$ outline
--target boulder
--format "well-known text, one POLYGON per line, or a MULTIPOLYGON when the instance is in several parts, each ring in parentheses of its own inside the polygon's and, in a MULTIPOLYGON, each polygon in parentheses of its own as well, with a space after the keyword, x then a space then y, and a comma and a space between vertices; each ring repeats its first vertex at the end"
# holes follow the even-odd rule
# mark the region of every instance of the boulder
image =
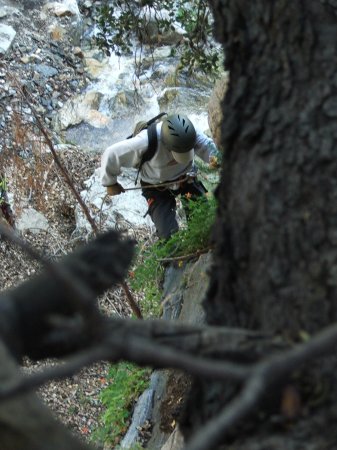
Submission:
POLYGON ((82 122, 86 122, 95 127, 100 128, 107 126, 110 120, 107 116, 98 111, 102 97, 101 93, 94 91, 93 91, 77 96, 65 103, 53 120, 53 128, 58 131, 66 130, 68 127, 77 125, 82 122))
POLYGON ((32 208, 28 208, 23 210, 21 216, 17 219, 16 226, 19 231, 23 231, 28 230, 34 234, 38 234, 39 232, 48 230, 49 226, 48 222, 46 218, 43 214, 32 208))
POLYGON ((175 111, 186 112, 191 110, 195 110, 199 109, 200 112, 207 110, 207 106, 209 99, 208 92, 200 92, 192 88, 184 87, 168 87, 163 90, 158 97, 158 102, 161 111, 175 111))
POLYGON ((16 31, 10 26, 5 24, 0 24, 0 55, 5 55, 10 48, 13 42, 16 35, 16 31))
POLYGON ((162 19, 165 20, 171 20, 168 10, 161 9, 160 13, 160 17, 158 17, 158 12, 154 8, 148 7, 144 7, 141 15, 143 22, 143 26, 140 32, 140 36, 144 44, 149 44, 172 45, 177 44, 183 37, 186 32, 177 24, 172 23, 172 29, 171 27, 167 30, 161 33, 159 31, 158 24, 158 20, 162 19))
POLYGON ((48 2, 43 8, 43 12, 46 14, 51 13, 55 15, 56 17, 75 16, 80 17, 80 12, 76 0, 64 0, 60 2, 48 2))
POLYGON ((117 92, 115 96, 108 100, 107 105, 109 111, 109 115, 111 118, 116 119, 130 115, 130 110, 135 109, 136 101, 138 104, 138 106, 144 106, 145 103, 142 97, 140 96, 137 97, 134 91, 130 89, 126 89, 119 92, 117 92))

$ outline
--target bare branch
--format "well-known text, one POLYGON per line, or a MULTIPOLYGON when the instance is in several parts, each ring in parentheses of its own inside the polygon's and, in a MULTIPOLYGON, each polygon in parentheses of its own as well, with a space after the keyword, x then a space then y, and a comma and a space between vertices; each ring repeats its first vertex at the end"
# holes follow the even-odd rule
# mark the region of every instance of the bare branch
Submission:
MULTIPOLYGON (((264 403, 266 393, 283 384, 295 369, 301 368, 305 363, 334 351, 337 341, 337 324, 329 327, 305 343, 299 344, 289 350, 278 351, 260 362, 249 364, 240 364, 230 361, 231 350, 242 351, 242 343, 260 339, 268 345, 268 339, 261 334, 248 331, 186 325, 169 321, 137 321, 117 319, 104 319, 100 316, 90 336, 83 336, 83 327, 79 327, 80 340, 74 344, 71 350, 83 350, 59 366, 26 378, 14 377, 2 385, 0 396, 2 400, 33 389, 48 381, 71 376, 86 365, 103 360, 114 362, 121 360, 129 360, 141 365, 150 365, 157 368, 174 368, 182 370, 199 378, 216 380, 225 383, 231 380, 242 383, 242 391, 223 411, 200 431, 187 446, 187 450, 200 450, 204 448, 216 448, 230 430, 264 403), (216 358, 203 354, 206 343, 211 343, 217 351, 216 358)), ((111 232, 63 259, 62 268, 47 261, 49 272, 41 275, 6 293, 0 297, 1 320, 3 325, 0 329, 10 349, 13 335, 19 343, 20 354, 53 356, 57 346, 60 356, 68 353, 57 338, 52 346, 49 339, 55 331, 51 325, 53 316, 71 317, 80 312, 87 320, 88 310, 81 304, 92 298, 84 293, 87 288, 95 295, 111 285, 112 280, 118 280, 126 270, 131 256, 126 257, 125 248, 130 253, 130 243, 117 241, 117 233, 111 232), (80 287, 67 286, 74 281, 82 283, 80 287), (79 298, 74 302, 74 295, 79 298)), ((9 231, 1 229, 4 234, 11 236, 16 243, 22 246, 26 245, 9 231)), ((32 257, 38 257, 35 251, 27 248, 32 257)), ((74 326, 70 330, 73 339, 74 326)))
MULTIPOLYGON (((229 431, 237 424, 256 410, 257 406, 263 403, 265 397, 276 385, 282 385, 294 370, 299 368, 305 363, 313 359, 326 355, 334 349, 337 341, 337 325, 331 326, 307 342, 267 358, 260 362, 251 365, 234 363, 228 361, 199 356, 164 345, 160 342, 160 328, 165 335, 165 327, 169 329, 168 333, 173 337, 174 330, 179 337, 184 333, 194 333, 201 331, 211 332, 214 327, 192 327, 187 325, 161 321, 148 321, 136 322, 137 326, 132 329, 132 321, 114 320, 106 321, 106 334, 101 343, 83 352, 78 354, 61 365, 24 379, 13 379, 8 383, 3 385, 0 391, 0 398, 4 399, 33 389, 50 380, 58 380, 73 375, 82 368, 95 362, 103 360, 114 362, 121 360, 129 360, 141 365, 148 365, 159 368, 174 368, 182 370, 199 378, 217 380, 225 383, 229 380, 243 382, 244 386, 240 395, 224 408, 223 412, 204 427, 188 445, 187 450, 215 449, 229 431), (154 335, 157 335, 157 342, 154 341, 154 335)), ((249 339, 244 330, 218 329, 213 330, 220 336, 222 332, 239 340, 249 339)))
POLYGON ((266 396, 276 386, 285 382, 286 380, 295 369, 299 369, 304 364, 314 359, 323 357, 335 351, 337 340, 337 324, 328 327, 307 342, 300 344, 289 350, 270 357, 251 368, 251 375, 248 379, 241 394, 225 407, 220 415, 212 420, 196 434, 186 448, 186 450, 191 450, 216 449, 228 432, 236 425, 256 410, 257 406, 262 403, 266 396))
MULTIPOLYGON (((63 355, 90 344, 91 340, 99 340, 101 328, 100 323, 103 317, 99 314, 95 300, 97 296, 123 279, 131 260, 133 243, 129 241, 122 241, 116 232, 110 231, 64 258, 62 263, 55 264, 48 262, 49 271, 41 274, 4 293, 0 298, 0 320, 3 325, 0 329, 0 333, 7 344, 18 356, 25 354, 33 358, 40 358, 44 356, 63 355)), ((20 246, 25 246, 21 240, 6 231, 7 235, 12 237, 20 246)), ((33 256, 37 256, 34 251, 27 247, 33 256)))
POLYGON ((48 273, 63 285, 67 289, 74 294, 72 301, 77 301, 77 306, 80 312, 90 315, 92 314, 98 318, 97 310, 94 306, 92 299, 96 295, 82 283, 82 280, 76 280, 79 282, 74 282, 74 276, 60 264, 56 264, 50 260, 46 259, 25 241, 20 238, 11 228, 5 226, 0 223, 0 235, 4 236, 19 247, 32 258, 43 264, 48 273))
MULTIPOLYGON (((44 137, 45 141, 49 148, 56 164, 60 170, 66 182, 86 217, 96 237, 100 231, 94 219, 91 215, 89 209, 83 200, 80 194, 77 190, 71 177, 68 171, 61 162, 60 158, 58 156, 51 138, 50 133, 42 122, 30 98, 26 88, 21 84, 17 78, 13 77, 13 81, 33 113, 38 128, 44 137)), ((132 310, 138 318, 142 318, 140 310, 130 291, 130 290, 125 281, 122 281, 121 285, 132 310)))
POLYGON ((164 258, 159 259, 158 261, 164 263, 177 261, 181 261, 188 260, 194 258, 196 258, 203 254, 207 253, 215 247, 210 246, 203 249, 197 251, 193 253, 188 254, 179 256, 164 258))
POLYGON ((227 379, 242 380, 246 379, 250 372, 249 368, 236 364, 191 355, 181 351, 172 349, 168 347, 137 336, 126 336, 118 334, 106 338, 101 344, 86 350, 58 366, 46 370, 42 373, 35 374, 28 377, 12 379, 6 383, 2 383, 0 390, 0 399, 2 400, 31 390, 38 387, 51 380, 59 380, 73 375, 86 366, 103 360, 113 362, 117 362, 121 360, 129 360, 141 365, 150 365, 154 367, 165 368, 175 368, 183 370, 196 376, 222 380, 227 379))
POLYGON ((51 138, 46 128, 43 124, 34 106, 29 98, 29 94, 24 86, 21 85, 17 79, 13 79, 16 85, 28 106, 30 107, 35 119, 38 128, 44 137, 47 144, 52 154, 54 160, 56 164, 60 170, 66 182, 73 194, 83 211, 95 234, 98 234, 99 231, 95 221, 92 217, 88 208, 81 196, 78 192, 69 173, 60 160, 58 156, 51 138))
POLYGON ((133 312, 138 319, 142 319, 143 317, 140 309, 133 297, 128 286, 124 280, 121 284, 122 287, 125 293, 128 300, 130 306, 133 312))

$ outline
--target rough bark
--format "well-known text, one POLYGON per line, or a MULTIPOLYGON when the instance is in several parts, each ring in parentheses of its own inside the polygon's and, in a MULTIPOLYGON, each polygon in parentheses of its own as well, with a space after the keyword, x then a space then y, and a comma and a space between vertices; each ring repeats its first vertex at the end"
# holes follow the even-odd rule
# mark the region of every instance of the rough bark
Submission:
MULTIPOLYGON (((277 0, 209 0, 214 12, 217 39, 224 45, 227 69, 230 73, 229 87, 223 102, 222 146, 224 153, 221 182, 218 188, 219 209, 215 232, 217 241, 209 291, 204 303, 209 324, 236 326, 282 335, 291 341, 299 340, 302 332, 313 334, 337 319, 336 299, 337 243, 337 159, 335 150, 337 109, 336 2, 277 0)), ((320 427, 337 415, 334 406, 337 396, 333 385, 335 360, 331 359, 312 369, 320 382, 329 386, 332 403, 328 405, 326 397, 320 404, 325 413, 310 414, 306 420, 299 414, 297 426, 287 432, 281 427, 283 441, 269 437, 264 441, 242 439, 236 448, 301 448, 296 436, 311 443, 311 449, 323 449, 320 427)), ((233 386, 223 387, 216 384, 199 382, 192 392, 184 430, 187 436, 221 409, 232 397, 233 386)), ((325 446, 334 439, 333 429, 325 433, 325 446)), ((275 400, 273 413, 280 414, 280 407, 270 392, 271 400, 275 400)), ((256 439, 259 433, 255 422, 254 434, 256 439)), ((315 381, 311 378, 311 389, 315 388, 315 381)))
POLYGON ((224 119, 222 134, 224 153, 223 173, 218 193, 220 207, 216 230, 218 245, 215 255, 215 266, 212 272, 212 287, 206 303, 209 322, 256 328, 297 337, 300 329, 311 333, 336 320, 337 220, 337 160, 335 152, 337 107, 336 58, 337 31, 335 9, 318 1, 262 0, 250 3, 243 0, 211 1, 215 11, 217 36, 224 45, 227 64, 231 76, 228 92, 223 103, 224 119))

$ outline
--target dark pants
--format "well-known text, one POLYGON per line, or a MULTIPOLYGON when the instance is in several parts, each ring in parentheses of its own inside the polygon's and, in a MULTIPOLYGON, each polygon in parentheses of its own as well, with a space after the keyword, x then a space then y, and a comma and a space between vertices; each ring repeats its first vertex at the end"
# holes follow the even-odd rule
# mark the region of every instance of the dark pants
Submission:
POLYGON ((189 201, 205 195, 207 191, 201 182, 194 180, 191 182, 183 181, 177 190, 173 190, 165 188, 151 188, 151 185, 143 182, 141 184, 143 188, 142 193, 148 204, 148 212, 156 227, 158 238, 167 239, 179 229, 178 223, 176 217, 176 196, 181 195, 182 202, 187 218, 189 217, 189 210, 188 205, 189 201))

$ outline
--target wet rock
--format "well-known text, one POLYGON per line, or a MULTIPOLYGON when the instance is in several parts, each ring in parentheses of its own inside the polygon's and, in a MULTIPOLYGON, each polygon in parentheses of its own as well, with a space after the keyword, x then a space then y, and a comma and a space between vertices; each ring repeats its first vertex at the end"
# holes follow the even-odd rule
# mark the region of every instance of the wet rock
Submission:
POLYGON ((122 117, 129 114, 129 111, 133 109, 137 100, 139 106, 144 105, 144 102, 142 98, 136 98, 134 91, 130 90, 125 90, 120 92, 119 92, 112 98, 107 102, 108 111, 112 118, 122 117))
POLYGON ((106 64, 107 60, 105 60, 101 61, 94 57, 90 56, 91 55, 87 56, 84 53, 84 59, 85 69, 88 74, 92 80, 98 78, 106 68, 107 66, 106 64))
POLYGON ((199 107, 200 112, 205 111, 205 105, 207 105, 211 91, 199 91, 195 88, 179 87, 171 87, 169 88, 165 88, 162 92, 158 97, 158 101, 161 110, 166 111, 179 111, 188 114, 189 111, 194 110, 198 110, 199 107))
POLYGON ((55 130, 59 131, 66 130, 68 127, 76 125, 84 121, 94 126, 103 127, 109 123, 109 119, 98 111, 102 97, 102 94, 98 92, 93 91, 88 93, 79 95, 74 97, 68 101, 66 103, 54 119, 53 125, 55 130))

